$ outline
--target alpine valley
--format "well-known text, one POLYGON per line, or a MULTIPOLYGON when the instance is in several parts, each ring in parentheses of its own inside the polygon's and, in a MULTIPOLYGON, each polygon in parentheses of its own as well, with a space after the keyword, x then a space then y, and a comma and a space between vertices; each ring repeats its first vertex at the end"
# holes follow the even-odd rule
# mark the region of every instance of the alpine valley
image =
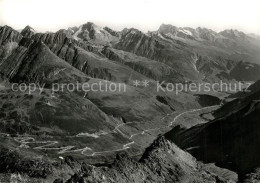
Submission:
POLYGON ((150 182, 197 183, 227 183, 240 182, 253 183, 260 182, 260 37, 252 34, 246 34, 237 30, 226 30, 218 32, 205 28, 176 27, 172 25, 163 24, 155 31, 143 32, 133 28, 116 31, 108 27, 102 27, 90 22, 85 24, 53 32, 40 33, 28 26, 19 32, 8 25, 0 27, 0 182, 93 183, 146 183, 150 182), (240 92, 236 89, 231 91, 185 91, 177 93, 166 90, 157 90, 158 83, 164 83, 163 88, 167 83, 180 84, 195 83, 199 84, 220 82, 235 84, 242 83, 244 88, 240 92), (85 84, 92 85, 97 84, 108 85, 123 84, 124 90, 116 91, 90 90, 86 92, 78 90, 58 90, 53 93, 53 84, 76 84, 81 85, 85 84), (39 87, 33 92, 17 90, 12 86, 22 84, 29 85, 31 82, 43 87, 41 91, 39 87), (247 83, 252 84, 248 89, 247 83))

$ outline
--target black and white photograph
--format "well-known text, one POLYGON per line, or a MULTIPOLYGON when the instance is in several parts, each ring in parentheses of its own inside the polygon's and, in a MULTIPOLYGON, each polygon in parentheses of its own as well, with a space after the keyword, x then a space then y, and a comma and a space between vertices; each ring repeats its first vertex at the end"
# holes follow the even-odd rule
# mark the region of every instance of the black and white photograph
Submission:
POLYGON ((260 0, 252 0, 107 0, 0 0, 0 183, 260 183, 260 0))

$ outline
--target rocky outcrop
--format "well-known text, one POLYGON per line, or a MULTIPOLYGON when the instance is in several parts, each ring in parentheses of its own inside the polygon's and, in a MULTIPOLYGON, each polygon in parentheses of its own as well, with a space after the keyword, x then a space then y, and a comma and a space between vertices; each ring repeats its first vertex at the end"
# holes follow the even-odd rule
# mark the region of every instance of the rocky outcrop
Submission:
MULTIPOLYGON (((182 183, 187 182, 194 182, 198 183, 205 182, 232 182, 236 180, 224 178, 210 171, 210 170, 207 166, 197 162, 192 156, 178 148, 177 146, 173 144, 161 137, 154 142, 145 152, 143 156, 139 162, 132 159, 123 154, 119 155, 113 164, 109 167, 97 167, 83 166, 82 171, 78 173, 73 176, 66 182, 70 183, 74 183, 79 181, 86 182, 129 182, 133 183, 150 182, 178 182, 182 183)), ((226 174, 230 171, 226 170, 226 174)))
POLYGON ((255 171, 247 175, 245 181, 244 179, 244 183, 256 183, 260 181, 260 168, 257 168, 255 171))
POLYGON ((3 182, 39 182, 48 183, 59 180, 65 179, 69 179, 75 172, 79 172, 81 168, 80 162, 76 161, 73 157, 69 156, 64 157, 62 160, 58 160, 50 161, 49 157, 42 155, 37 155, 30 151, 30 157, 26 156, 23 149, 8 150, 7 148, 1 146, 0 155, 0 166, 1 164, 0 173, 0 181, 3 182))
POLYGON ((0 154, 0 172, 3 173, 13 173, 17 172, 26 174, 30 177, 39 178, 45 178, 49 175, 52 174, 52 166, 46 162, 34 159, 26 158, 22 157, 19 153, 15 151, 11 151, 5 148, 1 147, 0 154))

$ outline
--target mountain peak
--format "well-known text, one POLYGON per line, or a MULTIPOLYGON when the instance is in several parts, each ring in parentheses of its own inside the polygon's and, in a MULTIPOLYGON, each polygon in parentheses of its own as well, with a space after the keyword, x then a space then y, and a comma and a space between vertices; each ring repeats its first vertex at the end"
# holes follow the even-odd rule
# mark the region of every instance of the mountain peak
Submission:
POLYGON ((161 25, 158 30, 158 32, 161 32, 166 33, 167 32, 168 33, 177 31, 175 30, 178 29, 177 27, 170 24, 161 24, 161 25))
POLYGON ((0 28, 0 29, 7 30, 8 30, 17 31, 11 27, 7 25, 5 25, 0 28))
POLYGON ((217 34, 217 32, 216 32, 211 29, 206 28, 202 27, 198 27, 197 29, 196 27, 196 31, 201 32, 209 32, 215 34, 217 34))
POLYGON ((193 29, 188 27, 182 28, 183 27, 178 27, 168 24, 163 24, 159 27, 158 32, 159 33, 161 33, 167 36, 172 38, 177 37, 186 39, 186 38, 190 39, 194 39, 194 31, 193 29))
POLYGON ((105 30, 113 36, 119 37, 120 36, 119 32, 116 31, 106 26, 105 28, 104 26, 104 30, 105 30))
POLYGON ((119 33, 107 27, 104 28, 97 25, 92 22, 88 22, 80 26, 78 27, 80 28, 70 28, 67 30, 72 36, 75 40, 81 40, 89 42, 95 44, 100 45, 107 45, 111 43, 111 42, 115 42, 118 41, 119 35, 119 33))
POLYGON ((84 29, 89 29, 87 30, 97 28, 102 28, 98 26, 92 22, 88 22, 80 26, 81 27, 84 29))
POLYGON ((21 35, 25 37, 28 37, 29 38, 33 36, 36 32, 33 28, 28 25, 21 31, 21 35))
POLYGON ((19 32, 12 28, 12 27, 6 25, 0 28, 0 45, 3 44, 10 42, 19 42, 19 41, 22 37, 19 32))
POLYGON ((226 37, 231 38, 245 38, 246 36, 246 34, 242 32, 235 29, 227 29, 225 30, 220 32, 219 34, 220 34, 226 37))
POLYGON ((28 25, 22 30, 28 30, 36 32, 35 31, 32 27, 31 27, 28 25))

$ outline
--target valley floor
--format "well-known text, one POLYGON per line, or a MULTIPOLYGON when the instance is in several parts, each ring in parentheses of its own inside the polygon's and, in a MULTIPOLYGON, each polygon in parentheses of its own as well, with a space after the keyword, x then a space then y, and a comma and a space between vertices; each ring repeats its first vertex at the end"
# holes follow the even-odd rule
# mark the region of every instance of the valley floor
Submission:
MULTIPOLYGON (((197 123, 193 117, 193 123, 188 126, 193 126, 200 123, 205 123, 205 119, 201 119, 198 114, 208 113, 211 111, 215 110, 219 107, 217 105, 215 106, 204 107, 199 109, 194 109, 178 113, 174 112, 163 117, 158 125, 152 128, 146 128, 152 124, 134 122, 130 122, 118 124, 111 133, 117 133, 130 141, 123 144, 121 148, 109 149, 102 149, 102 151, 96 151, 89 147, 79 148, 71 145, 59 147, 59 138, 55 139, 55 137, 48 137, 45 141, 44 139, 38 140, 36 136, 24 136, 14 137, 13 139, 18 143, 20 148, 32 148, 36 150, 51 151, 55 151, 58 157, 61 158, 62 155, 68 155, 72 153, 78 153, 84 156, 92 157, 95 156, 105 156, 108 154, 112 154, 116 153, 120 151, 124 151, 131 148, 148 147, 151 142, 156 139, 158 135, 166 132, 170 130, 173 126, 186 124, 182 123, 191 115, 197 115, 199 122, 197 123), (128 133, 132 131, 137 133, 128 133), (49 140, 53 138, 55 140, 49 140)), ((89 139, 89 137, 81 136, 67 136, 62 138, 73 138, 80 139, 85 138, 89 139)), ((11 138, 9 134, 1 134, 2 137, 11 138)), ((102 138, 106 138, 107 135, 110 135, 110 133, 102 135, 102 138)), ((97 138, 92 138, 92 144, 97 138)))

